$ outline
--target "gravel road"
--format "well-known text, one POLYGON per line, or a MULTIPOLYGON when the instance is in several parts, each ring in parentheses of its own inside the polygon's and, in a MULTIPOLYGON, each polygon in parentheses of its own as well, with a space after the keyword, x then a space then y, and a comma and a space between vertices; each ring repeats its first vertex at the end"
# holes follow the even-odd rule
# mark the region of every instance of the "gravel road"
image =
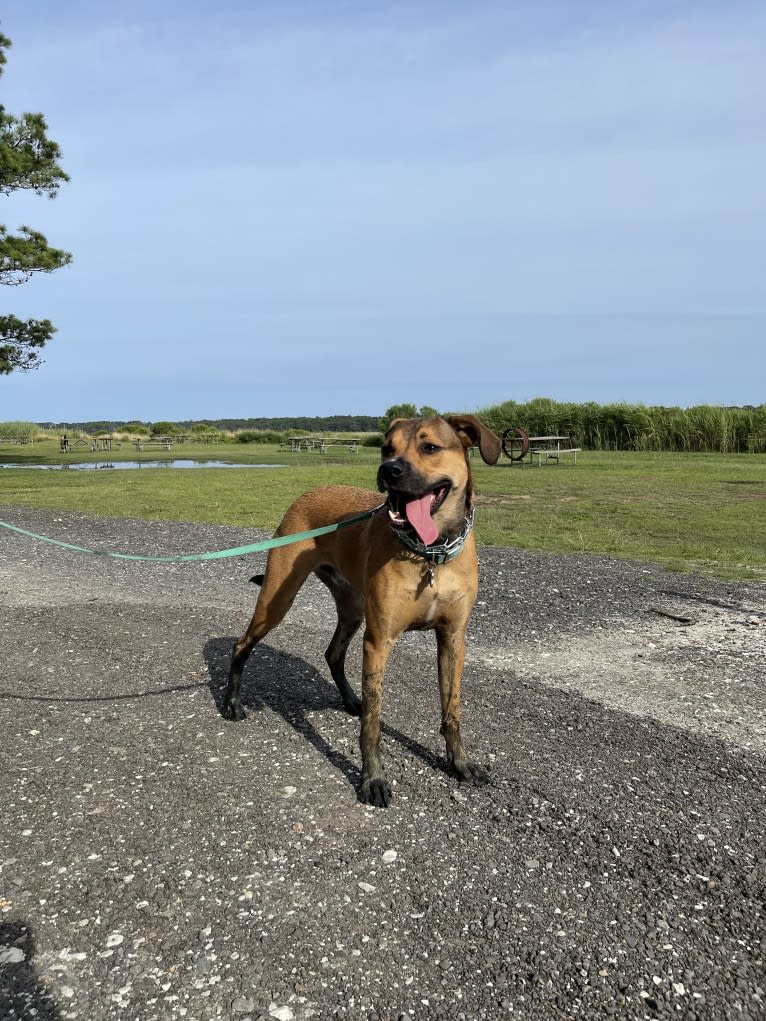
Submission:
MULTIPOLYGON (((471 755, 492 769, 489 788, 463 788, 444 771, 432 634, 406 635, 392 657, 384 695, 384 752, 395 800, 385 812, 358 803, 358 721, 345 715, 322 658, 332 628, 329 595, 312 580, 285 621, 252 656, 244 677, 245 722, 229 724, 218 713, 231 646, 250 618, 255 594, 246 579, 263 564, 263 556, 190 564, 144 564, 77 555, 0 529, 0 599, 3 640, 0 698, 0 1017, 4 1019, 360 1019, 634 1018, 755 1019, 766 1015, 766 823, 766 586, 667 573, 652 564, 484 548, 464 681, 464 740, 471 755)), ((149 523, 0 506, 0 518, 24 528, 97 549, 152 554, 186 553, 239 545, 265 533, 195 524, 149 523)), ((359 640, 352 646, 349 675, 359 687, 359 640)))

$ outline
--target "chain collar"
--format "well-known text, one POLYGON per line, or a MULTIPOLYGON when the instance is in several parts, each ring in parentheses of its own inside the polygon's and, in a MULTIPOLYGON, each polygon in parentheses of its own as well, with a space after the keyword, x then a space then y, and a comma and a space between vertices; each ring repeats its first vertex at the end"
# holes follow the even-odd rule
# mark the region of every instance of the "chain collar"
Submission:
POLYGON ((465 542, 474 525, 475 507, 472 506, 467 516, 461 533, 455 538, 446 543, 426 545, 405 531, 396 531, 396 535, 407 548, 432 564, 441 565, 457 557, 462 550, 465 542))

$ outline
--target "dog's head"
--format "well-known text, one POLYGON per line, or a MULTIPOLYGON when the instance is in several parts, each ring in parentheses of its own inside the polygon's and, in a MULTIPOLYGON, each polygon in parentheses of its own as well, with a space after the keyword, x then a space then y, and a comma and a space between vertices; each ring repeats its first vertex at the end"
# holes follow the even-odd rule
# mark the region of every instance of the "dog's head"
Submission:
POLYGON ((477 445, 484 461, 495 465, 501 452, 501 441, 473 415, 417 419, 397 419, 392 422, 385 436, 377 479, 378 488, 388 494, 389 514, 394 529, 412 529, 426 546, 432 544, 439 538, 446 540, 460 534, 473 500, 473 485, 467 454, 469 448, 477 445))

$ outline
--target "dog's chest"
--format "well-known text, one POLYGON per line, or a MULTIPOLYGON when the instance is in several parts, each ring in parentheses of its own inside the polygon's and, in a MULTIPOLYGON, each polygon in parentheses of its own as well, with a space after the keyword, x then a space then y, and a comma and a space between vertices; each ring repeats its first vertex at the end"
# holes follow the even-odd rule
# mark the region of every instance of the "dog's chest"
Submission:
MULTIPOLYGON (((427 607, 423 621, 423 625, 427 626, 433 623, 437 618, 437 613, 439 610, 439 597, 437 592, 433 597, 427 607)), ((441 603, 445 603, 443 599, 441 603)))
POLYGON ((475 592, 461 571, 455 572, 440 566, 433 567, 424 565, 412 594, 410 630, 425 629, 435 627, 446 619, 454 620, 470 614, 475 597, 475 592))

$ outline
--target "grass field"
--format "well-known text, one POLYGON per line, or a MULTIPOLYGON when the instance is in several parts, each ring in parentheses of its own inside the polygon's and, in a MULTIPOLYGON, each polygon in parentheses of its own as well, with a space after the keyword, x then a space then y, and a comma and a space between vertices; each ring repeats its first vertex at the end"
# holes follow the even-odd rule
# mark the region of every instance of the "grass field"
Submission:
MULTIPOLYGON (((592 552, 659 562, 674 570, 694 570, 729 578, 766 579, 766 454, 609 453, 584 451, 576 464, 514 467, 503 457, 498 466, 488 467, 476 456, 471 459, 477 487, 477 535, 480 543, 563 552, 592 552)), ((291 500, 306 489, 332 482, 374 488, 379 451, 362 447, 357 455, 342 451, 325 457, 316 451, 295 454, 260 444, 184 445, 170 452, 147 450, 140 454, 128 443, 107 455, 76 451, 63 456, 53 441, 26 446, 0 446, 0 461, 60 463, 197 458, 275 465, 269 468, 147 470, 45 471, 12 467, 0 469, 0 501, 101 515, 193 521, 274 528, 291 500)))

